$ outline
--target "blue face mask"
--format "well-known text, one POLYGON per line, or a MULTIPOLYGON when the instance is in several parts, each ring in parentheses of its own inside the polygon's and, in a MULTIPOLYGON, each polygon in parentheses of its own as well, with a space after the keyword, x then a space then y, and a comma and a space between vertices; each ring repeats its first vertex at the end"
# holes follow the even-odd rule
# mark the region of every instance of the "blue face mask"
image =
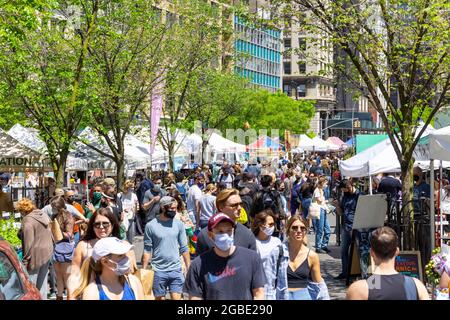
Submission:
POLYGON ((205 188, 204 184, 200 183, 197 184, 201 191, 202 190, 205 188))
POLYGON ((226 233, 223 234, 217 234, 216 233, 214 243, 215 241, 215 245, 219 250, 224 251, 228 251, 234 243, 234 236, 226 233))

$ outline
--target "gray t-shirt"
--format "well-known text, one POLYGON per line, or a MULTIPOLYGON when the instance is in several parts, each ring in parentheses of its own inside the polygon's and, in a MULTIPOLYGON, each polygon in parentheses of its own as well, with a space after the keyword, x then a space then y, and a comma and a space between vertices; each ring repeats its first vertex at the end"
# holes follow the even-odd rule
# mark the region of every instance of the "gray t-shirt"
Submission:
POLYGON ((151 263, 152 267, 155 271, 172 271, 181 270, 180 254, 188 252, 187 239, 184 225, 180 220, 171 219, 167 221, 163 221, 159 218, 154 219, 145 226, 144 241, 144 252, 153 254, 151 263))
POLYGON ((210 217, 215 214, 217 210, 215 205, 216 197, 212 195, 208 194, 204 194, 200 199, 200 205, 201 211, 200 220, 209 220, 210 217))

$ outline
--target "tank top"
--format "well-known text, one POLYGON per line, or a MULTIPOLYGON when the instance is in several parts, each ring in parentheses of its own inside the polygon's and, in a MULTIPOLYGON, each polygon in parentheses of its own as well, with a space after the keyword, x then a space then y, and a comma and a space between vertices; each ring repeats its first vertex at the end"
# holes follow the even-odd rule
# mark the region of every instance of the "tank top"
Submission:
MULTIPOLYGON (((368 300, 408 300, 408 295, 407 290, 409 290, 405 284, 406 278, 403 274, 393 274, 391 275, 378 275, 380 280, 378 281, 370 281, 370 278, 366 280, 368 283, 369 291, 368 300)), ((414 286, 412 289, 416 291, 411 294, 417 298, 418 296, 417 288, 414 282, 414 286)))
POLYGON ((311 249, 309 249, 306 259, 298 267, 295 271, 292 270, 289 264, 287 270, 288 288, 307 288, 308 284, 308 280, 310 277, 310 272, 311 272, 308 261, 309 254, 311 249))
MULTIPOLYGON (((136 300, 133 290, 131 288, 128 283, 128 280, 126 280, 123 289, 123 295, 121 300, 136 300)), ((97 275, 95 279, 99 293, 99 300, 110 300, 103 289, 100 279, 97 275)))

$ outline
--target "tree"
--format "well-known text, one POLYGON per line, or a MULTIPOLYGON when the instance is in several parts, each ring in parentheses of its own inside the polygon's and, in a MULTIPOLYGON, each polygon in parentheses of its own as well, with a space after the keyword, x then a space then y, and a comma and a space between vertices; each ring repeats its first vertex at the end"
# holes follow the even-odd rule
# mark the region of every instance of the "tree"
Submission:
MULTIPOLYGON (((413 152, 421 136, 436 114, 441 108, 449 103, 450 69, 450 3, 446 0, 382 0, 366 1, 336 0, 332 1, 322 0, 278 0, 273 2, 275 12, 288 15, 314 34, 326 34, 337 49, 344 51, 351 64, 353 70, 345 70, 340 62, 334 66, 356 85, 377 111, 394 148, 402 170, 401 178, 403 182, 402 197, 405 205, 412 199, 412 182, 413 152), (416 132, 421 118, 426 124, 420 132, 416 132), (398 99, 390 99, 393 94, 398 99)), ((409 233, 410 247, 414 245, 414 224, 410 223, 409 233)), ((410 215, 405 217, 409 222, 414 220, 412 205, 408 204, 410 215)))
POLYGON ((122 0, 118 1, 103 1, 100 6, 102 14, 98 19, 98 31, 93 36, 89 48, 89 59, 87 65, 91 75, 88 99, 89 107, 86 112, 87 122, 106 142, 112 153, 107 153, 87 143, 87 145, 102 155, 113 160, 116 165, 117 185, 121 188, 125 173, 125 149, 124 140, 143 108, 149 105, 153 88, 161 81, 165 66, 164 53, 168 34, 166 26, 160 24, 158 12, 151 1, 141 0, 122 0))
MULTIPOLYGON (((174 2, 171 13, 166 18, 166 22, 170 27, 170 37, 167 52, 166 67, 164 77, 164 105, 160 125, 163 129, 158 132, 158 139, 164 149, 169 153, 169 170, 173 170, 173 159, 176 151, 179 132, 178 128, 190 127, 184 120, 189 118, 191 110, 189 106, 188 98, 190 90, 195 90, 195 79, 200 79, 203 74, 215 69, 226 69, 227 66, 221 64, 223 53, 228 51, 232 41, 226 41, 226 37, 230 32, 232 24, 227 17, 227 13, 222 14, 214 7, 202 0, 180 0, 174 2)), ((144 111, 145 116, 151 123, 151 115, 150 111, 144 111)))
POLYGON ((254 90, 248 89, 246 96, 245 106, 237 116, 230 117, 226 124, 231 128, 242 128, 244 123, 248 123, 251 128, 258 131, 263 130, 267 130, 268 135, 275 129, 282 133, 286 130, 296 133, 305 133, 309 128, 310 119, 314 116, 315 109, 313 101, 295 100, 289 97, 285 94, 281 92, 275 93, 271 93, 265 90, 254 90))
POLYGON ((197 121, 201 122, 202 138, 202 166, 205 162, 205 150, 207 146, 210 135, 207 133, 208 129, 227 129, 225 125, 227 119, 233 116, 237 116, 245 107, 245 101, 249 92, 246 88, 248 81, 235 75, 220 72, 213 70, 201 75, 201 78, 192 79, 192 87, 188 94, 186 99, 189 116, 187 120, 193 123, 197 121))
MULTIPOLYGON (((1 43, 0 68, 2 75, 0 79, 0 87, 7 92, 8 96, 7 104, 11 107, 20 108, 24 114, 30 117, 30 122, 38 128, 40 136, 46 144, 48 152, 55 174, 57 186, 62 186, 64 179, 64 172, 71 142, 78 129, 83 116, 85 105, 80 97, 88 85, 83 77, 88 45, 95 27, 96 18, 98 11, 98 0, 89 1, 61 1, 57 3, 52 1, 16 1, 19 6, 19 10, 13 12, 10 29, 15 36, 3 37, 1 43), (80 5, 83 10, 76 27, 69 23, 71 5, 80 5)), ((2 31, 6 30, 3 25, 2 31)))

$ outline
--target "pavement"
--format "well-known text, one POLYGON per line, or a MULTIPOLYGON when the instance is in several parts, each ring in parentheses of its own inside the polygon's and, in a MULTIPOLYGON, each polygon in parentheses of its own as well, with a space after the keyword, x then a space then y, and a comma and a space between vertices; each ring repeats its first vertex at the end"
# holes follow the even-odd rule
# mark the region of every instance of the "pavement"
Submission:
MULTIPOLYGON (((345 280, 336 280, 333 278, 340 274, 341 270, 340 247, 336 245, 336 236, 335 232, 336 216, 331 213, 328 217, 330 221, 331 235, 328 248, 331 252, 327 254, 319 254, 321 266, 321 272, 329 291, 329 293, 331 300, 341 300, 345 299, 347 287, 345 285, 345 280)), ((134 249, 139 267, 143 251, 143 236, 136 236, 134 242, 134 249)), ((309 234, 308 236, 310 247, 314 246, 314 234, 309 234)))

